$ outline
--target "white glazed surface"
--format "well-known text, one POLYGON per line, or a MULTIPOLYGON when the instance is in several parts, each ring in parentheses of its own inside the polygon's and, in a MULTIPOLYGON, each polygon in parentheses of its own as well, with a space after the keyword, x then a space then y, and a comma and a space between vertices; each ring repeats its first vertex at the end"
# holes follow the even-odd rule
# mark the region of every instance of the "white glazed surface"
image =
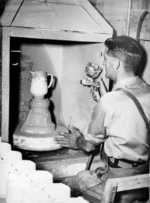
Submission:
POLYGON ((0 159, 3 160, 3 154, 4 154, 9 151, 11 151, 11 145, 8 143, 0 142, 0 159))
POLYGON ((28 177, 32 185, 36 185, 37 184, 41 185, 45 184, 49 184, 53 183, 53 176, 50 172, 42 170, 38 170, 34 171, 28 175, 28 177))
POLYGON ((56 150, 61 148, 61 146, 55 142, 54 137, 42 137, 44 138, 37 137, 39 138, 35 137, 31 137, 19 136, 15 135, 13 136, 14 142, 13 140, 14 145, 18 147, 18 148, 30 150, 37 151, 56 150))
POLYGON ((6 192, 8 180, 9 174, 9 168, 10 164, 6 161, 2 160, 0 160, 0 197, 1 197, 5 198, 6 196, 6 192))
POLYGON ((47 80, 46 82, 45 78, 39 77, 34 78, 32 79, 31 88, 30 90, 33 95, 36 96, 42 96, 46 94, 48 90, 47 84, 47 80))
POLYGON ((24 177, 28 177, 28 175, 36 170, 36 165, 33 161, 27 160, 21 160, 16 162, 15 162, 11 164, 10 172, 9 176, 9 180, 16 180, 14 179, 21 177, 19 178, 24 177))
POLYGON ((18 161, 22 160, 22 156, 21 152, 17 151, 14 151, 10 150, 12 151, 8 150, 10 151, 5 151, 3 154, 3 155, 2 159, 7 161, 11 164, 18 161))
POLYGON ((65 199, 63 200, 70 198, 71 194, 71 190, 70 187, 62 183, 52 183, 54 184, 49 185, 51 184, 45 186, 43 189, 43 190, 48 197, 50 201, 60 200, 65 199))

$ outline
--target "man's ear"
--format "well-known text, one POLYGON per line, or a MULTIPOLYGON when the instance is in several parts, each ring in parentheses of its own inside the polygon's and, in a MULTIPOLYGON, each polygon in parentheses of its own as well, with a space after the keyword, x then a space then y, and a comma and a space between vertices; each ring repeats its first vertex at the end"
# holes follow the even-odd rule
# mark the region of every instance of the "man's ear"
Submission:
POLYGON ((113 58, 113 62, 114 68, 115 69, 117 70, 120 66, 120 60, 117 58, 113 58))

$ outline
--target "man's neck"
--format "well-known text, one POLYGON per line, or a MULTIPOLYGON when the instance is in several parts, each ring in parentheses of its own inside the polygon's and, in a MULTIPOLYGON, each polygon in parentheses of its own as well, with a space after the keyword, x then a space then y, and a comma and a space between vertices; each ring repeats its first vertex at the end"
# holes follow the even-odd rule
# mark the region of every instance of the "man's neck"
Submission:
POLYGON ((135 77, 136 76, 132 73, 127 73, 129 74, 125 73, 122 73, 124 74, 119 74, 117 75, 115 81, 114 79, 114 84, 115 84, 121 81, 126 79, 135 77))
POLYGON ((137 82, 139 79, 139 77, 135 76, 131 76, 129 77, 125 77, 117 81, 119 82, 115 83, 114 82, 113 89, 114 90, 115 90, 121 87, 121 86, 125 86, 130 84, 137 83, 137 82))

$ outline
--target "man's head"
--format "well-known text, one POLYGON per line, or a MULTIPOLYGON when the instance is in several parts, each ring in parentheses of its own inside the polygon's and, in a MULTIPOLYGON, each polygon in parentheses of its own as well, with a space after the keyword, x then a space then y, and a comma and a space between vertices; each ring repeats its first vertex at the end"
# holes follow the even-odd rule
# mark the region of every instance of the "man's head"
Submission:
POLYGON ((104 56, 104 61, 106 69, 106 77, 108 77, 110 79, 114 80, 115 74, 115 69, 116 71, 118 67, 119 69, 120 62, 123 66, 124 70, 125 73, 131 75, 129 74, 137 75, 139 68, 140 65, 142 60, 142 56, 143 52, 141 47, 138 42, 131 38, 127 36, 119 36, 117 37, 111 38, 106 40, 105 43, 106 48, 104 56))

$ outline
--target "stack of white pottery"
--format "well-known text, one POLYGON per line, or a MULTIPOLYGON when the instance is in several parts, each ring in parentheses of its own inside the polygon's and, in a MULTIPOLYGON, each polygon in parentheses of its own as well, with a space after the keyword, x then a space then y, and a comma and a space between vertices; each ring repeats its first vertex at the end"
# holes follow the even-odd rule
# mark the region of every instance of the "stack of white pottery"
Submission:
POLYGON ((69 198, 70 198, 71 194, 71 190, 70 187, 62 183, 52 183, 54 184, 45 185, 45 187, 43 187, 43 191, 46 195, 47 197, 47 201, 43 203, 51 203, 59 201, 57 200, 61 200, 63 199, 64 201, 69 198))
POLYGON ((28 175, 28 178, 30 182, 30 189, 26 190, 23 197, 22 202, 23 203, 44 203, 48 202, 48 197, 43 190, 43 188, 47 185, 52 185, 53 183, 53 176, 50 172, 42 170, 36 170, 28 175))
POLYGON ((6 197, 6 203, 21 203, 24 195, 25 195, 26 191, 31 188, 30 182, 28 178, 28 175, 32 172, 36 170, 36 166, 34 162, 27 160, 20 160, 20 161, 13 163, 10 170, 9 175, 7 188, 6 197))
POLYGON ((90 203, 82 197, 76 197, 72 198, 74 197, 63 200, 62 198, 62 200, 58 200, 53 203, 90 203))
POLYGON ((5 161, 4 158, 4 154, 9 152, 10 150, 11 152, 11 145, 7 143, 0 142, 0 197, 5 198, 6 196, 6 192, 7 184, 9 173, 9 162, 5 161))
POLYGON ((4 197, 7 203, 89 203, 81 197, 73 198, 71 196, 71 191, 70 187, 62 183, 53 183, 53 176, 50 172, 43 170, 36 170, 36 166, 35 163, 29 160, 22 160, 22 155, 20 152, 12 150, 10 143, 5 143, 0 141, 0 197, 4 197))

